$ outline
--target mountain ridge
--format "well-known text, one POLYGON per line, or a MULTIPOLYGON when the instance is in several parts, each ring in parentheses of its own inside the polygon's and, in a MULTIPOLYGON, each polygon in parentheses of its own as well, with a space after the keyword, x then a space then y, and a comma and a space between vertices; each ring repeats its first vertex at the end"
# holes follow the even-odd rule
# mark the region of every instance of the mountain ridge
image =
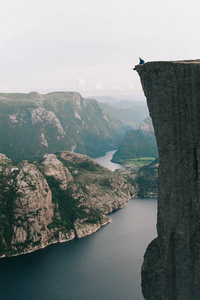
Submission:
POLYGON ((46 153, 53 153, 60 150, 74 151, 88 155, 92 157, 97 157, 102 155, 107 151, 116 149, 123 135, 127 129, 121 121, 115 119, 105 112, 100 109, 97 101, 84 99, 79 93, 73 92, 54 92, 42 95, 36 92, 32 92, 28 94, 18 93, 7 94, 5 93, 0 93, 0 152, 5 154, 9 157, 17 162, 26 159, 33 161, 41 157, 46 153))

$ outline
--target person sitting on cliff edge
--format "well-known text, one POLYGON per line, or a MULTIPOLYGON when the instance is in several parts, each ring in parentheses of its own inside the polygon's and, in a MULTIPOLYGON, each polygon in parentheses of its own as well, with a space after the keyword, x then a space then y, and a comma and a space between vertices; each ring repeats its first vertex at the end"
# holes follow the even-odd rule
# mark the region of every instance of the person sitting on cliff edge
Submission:
POLYGON ((146 62, 144 60, 139 57, 139 64, 144 64, 146 62))
MULTIPOLYGON (((141 58, 139 56, 139 66, 141 64, 145 64, 145 61, 141 58)), ((133 70, 136 70, 134 67, 133 70)))

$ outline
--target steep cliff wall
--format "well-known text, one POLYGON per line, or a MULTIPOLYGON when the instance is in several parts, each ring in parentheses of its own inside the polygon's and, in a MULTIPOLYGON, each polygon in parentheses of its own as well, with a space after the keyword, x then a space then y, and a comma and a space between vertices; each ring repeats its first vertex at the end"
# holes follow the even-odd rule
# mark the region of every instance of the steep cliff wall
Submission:
POLYGON ((158 191, 158 215, 157 224, 158 238, 153 241, 148 247, 146 252, 142 269, 142 288, 145 299, 160 300, 195 300, 200 299, 200 186, 200 180, 199 175, 200 167, 199 163, 200 159, 200 60, 194 61, 160 62, 152 62, 136 66, 136 70, 140 76, 143 89, 146 96, 151 117, 152 117, 157 142, 160 161, 158 191))

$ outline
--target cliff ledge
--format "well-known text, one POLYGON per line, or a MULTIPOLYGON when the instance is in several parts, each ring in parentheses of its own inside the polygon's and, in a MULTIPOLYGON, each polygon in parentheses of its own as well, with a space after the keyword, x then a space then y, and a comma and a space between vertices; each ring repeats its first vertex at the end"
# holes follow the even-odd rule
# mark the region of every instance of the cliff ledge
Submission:
POLYGON ((200 60, 191 61, 151 62, 141 65, 136 66, 136 70, 140 76, 143 89, 147 100, 151 118, 152 118, 157 142, 160 162, 159 171, 158 194, 158 206, 157 227, 158 237, 149 245, 145 254, 144 261, 142 268, 142 286, 143 294, 145 299, 159 300, 179 300, 195 300, 200 299, 200 190, 200 179, 199 175, 200 167, 199 163, 200 159, 200 60))

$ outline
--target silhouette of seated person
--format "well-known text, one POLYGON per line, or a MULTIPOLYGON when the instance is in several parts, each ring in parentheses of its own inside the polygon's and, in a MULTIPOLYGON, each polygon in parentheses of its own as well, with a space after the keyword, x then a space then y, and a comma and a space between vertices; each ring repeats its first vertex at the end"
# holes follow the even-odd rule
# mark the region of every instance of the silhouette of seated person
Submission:
POLYGON ((144 64, 146 62, 144 60, 139 57, 139 64, 144 64))
MULTIPOLYGON (((139 65, 144 64, 146 62, 141 58, 139 56, 139 65)), ((136 70, 134 67, 133 70, 136 70)))

